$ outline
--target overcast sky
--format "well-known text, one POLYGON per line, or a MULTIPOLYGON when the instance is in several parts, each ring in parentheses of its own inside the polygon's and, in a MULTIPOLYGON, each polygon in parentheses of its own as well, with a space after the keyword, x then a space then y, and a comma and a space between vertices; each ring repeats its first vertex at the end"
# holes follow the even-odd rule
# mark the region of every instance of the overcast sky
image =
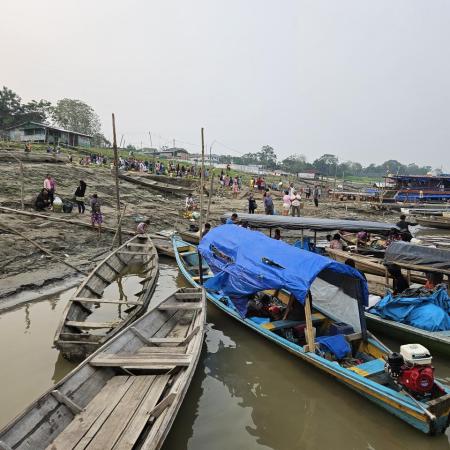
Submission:
POLYGON ((123 133, 127 143, 149 146, 149 130, 155 145, 175 144, 191 151, 199 151, 200 127, 204 126, 207 143, 215 141, 213 152, 236 154, 258 151, 262 145, 272 145, 281 158, 300 152, 310 161, 325 153, 337 154, 340 160, 355 160, 365 164, 394 159, 450 169, 450 2, 446 0, 308 0, 89 0, 42 0, 12 1, 2 0, 1 5, 0 48, 0 83, 14 90, 25 100, 44 98, 53 101, 66 97, 81 99, 93 107, 102 118, 104 134, 111 136, 110 113, 115 111, 119 138, 123 133))

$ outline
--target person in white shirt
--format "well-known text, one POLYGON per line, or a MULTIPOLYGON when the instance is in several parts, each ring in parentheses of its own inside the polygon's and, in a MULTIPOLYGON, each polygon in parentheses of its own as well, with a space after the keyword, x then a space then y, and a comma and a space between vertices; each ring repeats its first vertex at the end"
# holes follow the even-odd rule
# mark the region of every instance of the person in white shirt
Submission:
POLYGON ((300 216, 301 194, 297 192, 294 191, 292 196, 291 197, 291 214, 294 218, 296 216, 300 217, 300 216))

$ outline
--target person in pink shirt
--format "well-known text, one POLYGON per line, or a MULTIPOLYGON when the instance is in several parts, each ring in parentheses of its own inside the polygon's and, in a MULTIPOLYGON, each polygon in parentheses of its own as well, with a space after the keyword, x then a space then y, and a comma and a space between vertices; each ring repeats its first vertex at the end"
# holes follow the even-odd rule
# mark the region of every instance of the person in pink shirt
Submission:
POLYGON ((44 180, 43 187, 48 191, 48 195, 51 206, 53 206, 54 196, 56 189, 56 183, 53 177, 49 174, 48 173, 46 177, 44 180))
POLYGON ((288 216, 291 206, 291 199, 289 193, 290 192, 286 190, 285 192, 284 190, 283 203, 283 216, 288 216))

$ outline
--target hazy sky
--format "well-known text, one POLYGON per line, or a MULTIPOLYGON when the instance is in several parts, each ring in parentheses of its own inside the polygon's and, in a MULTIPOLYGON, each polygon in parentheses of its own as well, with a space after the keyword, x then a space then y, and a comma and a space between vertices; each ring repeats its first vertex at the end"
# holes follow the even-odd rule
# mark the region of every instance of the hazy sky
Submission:
POLYGON ((172 140, 191 151, 199 151, 200 127, 204 127, 208 144, 216 140, 213 152, 235 154, 258 151, 262 145, 271 144, 282 158, 300 152, 310 161, 325 153, 335 153, 342 160, 357 160, 364 164, 392 159, 450 168, 450 2, 446 0, 302 0, 72 0, 1 0, 0 49, 0 83, 16 91, 25 100, 43 98, 53 101, 66 97, 83 99, 96 110, 102 119, 104 134, 111 136, 110 114, 115 111, 119 138, 123 133, 127 143, 149 146, 149 130, 156 145, 172 145, 172 140))

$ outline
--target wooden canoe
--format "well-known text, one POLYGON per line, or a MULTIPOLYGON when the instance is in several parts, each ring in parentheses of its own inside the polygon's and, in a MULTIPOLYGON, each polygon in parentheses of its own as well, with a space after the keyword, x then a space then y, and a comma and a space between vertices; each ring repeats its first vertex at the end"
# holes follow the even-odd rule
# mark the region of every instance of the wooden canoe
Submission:
MULTIPOLYGON (((357 269, 366 274, 371 274, 386 277, 387 270, 383 263, 383 260, 374 257, 359 255, 342 250, 332 249, 328 247, 324 249, 329 257, 343 263, 348 259, 353 260, 357 269)), ((415 283, 425 284, 426 280, 424 276, 414 272, 410 273, 410 280, 415 283)))
POLYGON ((175 184, 156 181, 152 179, 148 178, 144 175, 136 176, 132 176, 123 174, 119 174, 119 178, 125 181, 162 192, 169 194, 182 196, 194 192, 195 188, 175 184))
POLYGON ((19 160, 23 162, 36 163, 68 163, 69 161, 68 156, 66 155, 50 153, 32 152, 28 152, 8 151, 0 151, 0 161, 9 161, 13 162, 19 160))
POLYGON ((161 448, 188 389, 198 363, 204 338, 206 310, 204 293, 201 289, 181 288, 161 303, 155 305, 143 316, 116 335, 58 383, 34 402, 0 431, 0 449, 59 450, 82 449, 141 449, 152 450, 161 448))
POLYGON ((415 219, 418 224, 422 226, 427 227, 442 229, 450 229, 450 219, 445 218, 439 219, 441 218, 417 218, 419 217, 415 218, 415 219))
POLYGON ((405 343, 420 343, 433 353, 438 353, 447 357, 450 357, 450 331, 432 332, 424 330, 405 324, 400 323, 382 318, 374 314, 366 312, 365 315, 368 326, 372 331, 381 333, 385 335, 405 343))
POLYGON ((60 323, 55 334, 54 344, 62 353, 64 357, 72 361, 78 362, 84 359, 105 342, 135 320, 146 311, 154 291, 159 272, 157 251, 152 241, 147 235, 136 235, 106 257, 84 280, 73 295, 66 306, 60 323), (137 266, 143 277, 142 288, 137 300, 103 298, 103 293, 106 288, 124 274, 131 265, 137 266), (107 322, 90 322, 89 317, 95 310, 96 306, 106 306, 117 305, 121 319, 107 322), (123 312, 120 307, 124 307, 123 312))
MULTIPOLYGON (((361 395, 423 432, 431 435, 444 433, 449 424, 450 412, 450 390, 439 383, 435 382, 443 392, 442 396, 430 401, 418 401, 402 390, 400 391, 393 385, 385 371, 385 359, 390 352, 388 348, 368 332, 368 339, 363 341, 361 333, 354 333, 346 336, 346 340, 350 343, 354 351, 359 351, 359 357, 363 355, 371 359, 367 362, 351 366, 332 361, 300 344, 289 340, 284 333, 277 333, 277 322, 298 322, 286 320, 275 322, 258 323, 247 317, 242 317, 231 300, 217 292, 206 290, 206 295, 208 300, 221 310, 243 325, 281 347, 356 391, 361 395)), ((176 258, 180 271, 192 286, 199 287, 200 279, 199 261, 196 247, 174 235, 172 239, 176 258)), ((327 316, 319 311, 312 316, 317 316, 314 323, 315 329, 318 333, 326 332, 327 327, 340 318, 327 316)), ((277 296, 278 300, 288 305, 293 296, 284 291, 274 290, 266 294, 277 296)), ((204 280, 215 275, 203 259, 202 271, 204 280)), ((314 298, 311 303, 314 309, 314 298)))

